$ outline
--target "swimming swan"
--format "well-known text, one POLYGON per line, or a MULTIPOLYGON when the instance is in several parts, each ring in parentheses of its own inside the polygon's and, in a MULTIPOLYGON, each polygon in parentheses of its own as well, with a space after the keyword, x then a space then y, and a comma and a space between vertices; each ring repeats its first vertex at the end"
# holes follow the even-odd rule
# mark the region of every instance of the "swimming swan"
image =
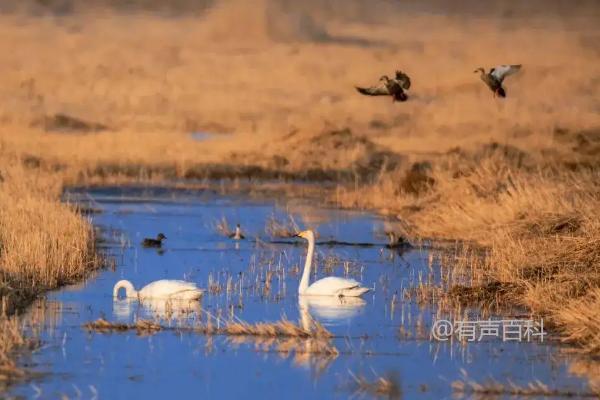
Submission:
POLYGON ((314 232, 310 230, 299 232, 296 236, 304 238, 308 241, 308 249, 307 256, 303 273, 299 287, 299 295, 322 296, 333 296, 358 297, 364 294, 370 290, 369 288, 360 287, 360 283, 354 280, 337 277, 327 277, 317 281, 309 286, 309 281, 315 245, 315 241, 314 232))
POLYGON ((199 289, 194 283, 178 280, 158 280, 147 285, 137 292, 132 283, 126 280, 120 280, 115 285, 113 291, 113 297, 118 297, 118 293, 121 288, 125 288, 126 298, 138 298, 141 302, 145 299, 161 299, 184 300, 197 300, 202 296, 203 290, 199 289))

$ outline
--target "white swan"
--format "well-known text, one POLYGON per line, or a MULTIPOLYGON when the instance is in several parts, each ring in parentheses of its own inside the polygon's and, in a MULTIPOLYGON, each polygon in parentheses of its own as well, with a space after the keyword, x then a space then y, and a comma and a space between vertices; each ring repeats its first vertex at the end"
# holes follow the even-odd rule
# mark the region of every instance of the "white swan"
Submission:
POLYGON ((299 287, 299 295, 322 296, 331 296, 358 297, 364 294, 371 289, 362 287, 358 281, 337 277, 327 277, 317 281, 309 286, 309 281, 315 245, 315 241, 314 232, 310 230, 299 232, 296 236, 304 238, 308 241, 308 249, 307 256, 303 273, 299 287))
POLYGON ((184 300, 197 300, 202 296, 203 290, 199 289, 194 283, 178 280, 158 280, 147 285, 137 292, 132 283, 126 280, 120 280, 115 285, 113 291, 113 297, 118 297, 118 293, 121 288, 125 289, 126 298, 138 298, 141 302, 145 299, 161 299, 184 300))

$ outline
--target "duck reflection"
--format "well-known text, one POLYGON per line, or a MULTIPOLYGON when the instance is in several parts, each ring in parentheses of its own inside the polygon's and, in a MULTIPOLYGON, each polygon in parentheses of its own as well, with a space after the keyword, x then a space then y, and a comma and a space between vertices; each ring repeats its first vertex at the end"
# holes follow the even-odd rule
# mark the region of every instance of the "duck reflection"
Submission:
POLYGON ((167 321, 195 318, 199 318, 201 314, 201 303, 198 301, 181 300, 147 299, 142 302, 132 299, 115 299, 113 302, 113 313, 117 320, 124 322, 130 321, 134 313, 139 317, 146 318, 159 319, 167 321))

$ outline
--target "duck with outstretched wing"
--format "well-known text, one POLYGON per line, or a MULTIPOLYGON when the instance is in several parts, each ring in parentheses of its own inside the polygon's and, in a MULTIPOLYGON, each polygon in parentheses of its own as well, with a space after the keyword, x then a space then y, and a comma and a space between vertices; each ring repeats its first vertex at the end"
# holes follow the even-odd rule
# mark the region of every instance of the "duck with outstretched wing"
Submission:
POLYGON ((503 98, 506 97, 506 91, 502 85, 504 80, 507 76, 511 75, 517 72, 521 69, 521 65, 520 64, 516 65, 502 65, 491 68, 487 74, 484 68, 480 67, 474 71, 475 73, 480 72, 480 77, 483 82, 493 91, 494 97, 498 96, 503 98))
POLYGON ((356 87, 357 91, 363 95, 376 96, 391 96, 393 101, 398 101, 402 102, 406 101, 408 97, 405 91, 409 89, 411 85, 411 81, 408 75, 398 69, 394 78, 390 78, 386 75, 383 75, 380 79, 381 84, 377 86, 367 87, 356 87))

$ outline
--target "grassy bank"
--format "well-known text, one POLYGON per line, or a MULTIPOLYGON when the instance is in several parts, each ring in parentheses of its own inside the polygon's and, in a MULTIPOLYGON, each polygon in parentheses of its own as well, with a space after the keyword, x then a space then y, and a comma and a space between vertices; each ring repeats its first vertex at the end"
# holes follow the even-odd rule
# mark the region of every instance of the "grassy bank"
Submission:
POLYGON ((598 293, 600 286, 600 218, 597 213, 600 206, 600 177, 597 168, 584 167, 575 171, 541 163, 527 168, 506 157, 504 152, 482 158, 472 155, 451 155, 441 159, 429 168, 410 169, 398 174, 384 174, 368 189, 344 191, 336 194, 341 204, 382 209, 406 221, 404 234, 415 237, 462 240, 469 247, 482 250, 471 252, 466 263, 470 263, 473 290, 454 291, 448 294, 460 294, 455 300, 475 299, 483 305, 500 302, 525 306, 535 314, 543 316, 563 334, 564 340, 576 344, 593 353, 600 352, 598 293), (487 292, 474 297, 472 292, 487 288, 487 292))
POLYGON ((99 260, 96 254, 92 227, 73 207, 62 203, 60 199, 62 186, 60 179, 46 172, 26 170, 20 164, 19 160, 8 158, 3 153, 0 159, 0 377, 0 392, 8 383, 28 376, 15 362, 19 350, 26 348, 31 343, 22 336, 19 318, 13 315, 16 310, 23 309, 36 297, 46 291, 83 279, 87 273, 99 266, 99 260))
POLYGON ((1 249, 0 258, 2 267, 0 279, 1 293, 5 307, 8 312, 25 304, 39 293, 82 279, 88 271, 97 265, 92 227, 88 221, 80 216, 72 206, 61 203, 62 184, 60 179, 46 172, 26 170, 18 164, 18 160, 12 160, 10 164, 3 163, 0 197, 0 237, 1 249))

